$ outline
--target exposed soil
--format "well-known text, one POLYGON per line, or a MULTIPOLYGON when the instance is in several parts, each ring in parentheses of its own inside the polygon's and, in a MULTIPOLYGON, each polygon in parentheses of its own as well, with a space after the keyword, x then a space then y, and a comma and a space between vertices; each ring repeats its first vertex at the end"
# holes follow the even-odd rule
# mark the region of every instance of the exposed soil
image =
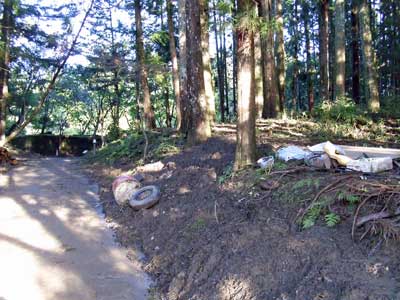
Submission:
MULTIPOLYGON (((301 204, 297 200, 299 191, 289 191, 291 202, 279 193, 268 193, 250 185, 254 171, 244 172, 222 184, 219 179, 234 158, 234 134, 214 137, 204 144, 188 149, 163 161, 168 166, 159 172, 145 174, 145 184, 155 184, 161 187, 162 197, 159 204, 150 209, 136 212, 128 207, 121 208, 114 201, 111 190, 111 180, 125 169, 130 169, 133 165, 126 165, 119 169, 92 166, 93 175, 103 184, 101 196, 107 218, 116 231, 118 239, 124 244, 140 246, 147 258, 146 271, 151 274, 156 283, 153 293, 155 299, 198 299, 219 300, 278 299, 282 300, 345 299, 352 300, 375 299, 400 299, 400 261, 399 242, 377 243, 373 240, 365 240, 359 244, 351 239, 351 219, 344 220, 332 229, 320 224, 303 231, 294 223, 301 204)), ((270 147, 294 142, 294 139, 272 140, 267 136, 261 138, 260 153, 270 152, 270 147)), ((319 177, 323 184, 328 184, 330 174, 317 174, 309 176, 319 177)), ((287 181, 299 180, 308 174, 301 173, 294 177, 287 177, 287 181)), ((298 143, 308 143, 299 136, 298 143)))

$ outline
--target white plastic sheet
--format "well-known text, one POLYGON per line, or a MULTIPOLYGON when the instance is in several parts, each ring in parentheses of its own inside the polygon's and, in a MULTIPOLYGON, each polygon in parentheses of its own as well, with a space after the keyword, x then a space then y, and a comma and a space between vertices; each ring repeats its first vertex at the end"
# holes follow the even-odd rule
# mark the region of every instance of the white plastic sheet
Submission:
POLYGON ((286 162, 290 160, 303 160, 309 153, 309 151, 306 151, 299 147, 295 146, 289 146, 279 149, 277 152, 277 157, 281 160, 285 161, 286 162))

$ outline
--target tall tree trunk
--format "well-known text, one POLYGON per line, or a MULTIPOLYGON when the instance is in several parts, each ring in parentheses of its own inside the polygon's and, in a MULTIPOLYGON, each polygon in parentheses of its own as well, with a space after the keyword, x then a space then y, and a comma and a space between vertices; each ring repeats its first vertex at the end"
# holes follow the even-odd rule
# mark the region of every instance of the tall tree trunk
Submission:
POLYGON ((201 10, 200 19, 201 17, 201 26, 202 42, 201 40, 202 48, 202 54, 204 73, 205 94, 206 94, 208 117, 212 123, 215 121, 215 102, 213 82, 212 76, 211 63, 209 49, 209 13, 208 0, 200 0, 201 10))
MULTIPOLYGON (((254 70, 254 41, 252 29, 238 27, 236 35, 237 40, 238 80, 238 101, 237 142, 235 156, 234 170, 238 170, 255 163, 256 157, 255 117, 254 70)), ((254 9, 251 0, 238 0, 238 15, 245 14, 247 9, 254 9)))
POLYGON ((312 25, 310 29, 310 9, 309 5, 306 0, 303 4, 303 13, 304 13, 303 17, 304 21, 305 37, 306 55, 307 89, 308 106, 309 112, 312 112, 314 107, 314 100, 313 77, 313 66, 311 54, 311 49, 310 32, 312 29, 312 25))
POLYGON ((120 137, 120 129, 119 125, 120 117, 121 94, 119 86, 119 80, 118 71, 114 71, 114 94, 115 100, 113 101, 113 105, 112 116, 113 122, 112 126, 115 131, 116 137, 120 137))
POLYGON ((177 53, 176 48, 174 31, 173 18, 173 8, 171 0, 167 0, 167 20, 168 24, 169 42, 169 46, 172 65, 173 85, 176 106, 176 127, 179 129, 181 125, 181 119, 182 121, 181 112, 181 101, 180 90, 179 73, 177 53))
POLYGON ((351 42, 352 48, 352 97, 356 104, 360 104, 360 64, 359 41, 359 36, 360 38, 359 29, 358 0, 352 0, 351 7, 351 13, 352 35, 352 44, 351 42))
POLYGON ((261 33, 263 64, 263 85, 264 103, 262 116, 265 118, 275 118, 279 110, 278 87, 278 82, 276 76, 276 72, 274 50, 274 36, 272 12, 272 0, 261 0, 260 14, 267 29, 266 32, 261 33))
POLYGON ((217 81, 218 85, 219 103, 221 118, 221 122, 225 122, 225 104, 224 99, 225 101, 224 90, 224 82, 223 77, 222 62, 221 53, 218 40, 218 36, 217 16, 216 18, 217 10, 215 0, 213 2, 213 10, 214 32, 216 50, 217 66, 217 71, 218 79, 217 81))
MULTIPOLYGON (((232 35, 233 35, 232 54, 232 72, 233 76, 232 81, 233 103, 233 115, 236 116, 237 114, 237 55, 236 57, 237 51, 237 41, 236 32, 237 31, 233 30, 232 35)), ((233 0, 233 13, 232 11, 233 18, 236 18, 237 5, 237 1, 233 0)))
POLYGON ((394 95, 400 95, 400 25, 398 21, 400 17, 400 3, 393 1, 392 4, 393 17, 392 36, 392 43, 391 48, 393 49, 391 58, 392 62, 391 72, 392 74, 391 78, 393 82, 392 86, 393 88, 394 95))
POLYGON ((181 124, 177 123, 178 130, 182 133, 186 134, 188 130, 189 126, 189 108, 188 103, 187 80, 187 67, 186 30, 186 0, 178 0, 179 18, 179 50, 180 48, 179 57, 179 67, 180 85, 181 115, 181 124))
MULTIPOLYGON (((164 104, 165 108, 166 126, 167 128, 171 128, 172 126, 172 119, 170 110, 169 95, 169 86, 167 83, 164 88, 164 104)), ((165 83, 166 82, 168 82, 168 76, 164 76, 165 83)))
POLYGON ((144 117, 147 129, 153 129, 156 127, 155 118, 154 112, 151 104, 151 100, 149 87, 148 82, 148 76, 145 59, 145 54, 143 37, 143 33, 141 17, 141 4, 140 0, 135 0, 134 4, 135 6, 135 12, 136 34, 136 41, 137 55, 140 72, 140 81, 142 93, 143 101, 144 113, 144 117))
POLYGON ((263 81, 262 62, 261 39, 260 32, 255 32, 254 35, 254 40, 255 62, 255 93, 256 113, 256 117, 261 119, 262 115, 263 107, 264 103, 263 86, 263 81))
POLYGON ((298 52, 299 50, 299 41, 298 20, 299 22, 298 13, 298 0, 294 1, 293 17, 294 35, 293 40, 294 38, 294 49, 293 62, 292 95, 292 109, 296 111, 297 111, 298 107, 299 84, 298 82, 299 72, 298 52))
POLYGON ((334 98, 335 100, 341 97, 345 96, 345 72, 346 60, 345 45, 346 41, 345 36, 345 0, 336 0, 335 7, 335 91, 334 98))
POLYGON ((329 94, 330 89, 329 84, 330 86, 329 71, 329 0, 320 0, 320 22, 319 37, 320 41, 319 48, 320 54, 319 58, 320 66, 320 83, 321 99, 326 100, 330 99, 330 92, 329 94))
POLYGON ((186 11, 187 21, 186 26, 187 46, 187 64, 188 86, 188 99, 190 107, 190 118, 188 134, 188 143, 192 145, 197 143, 206 141, 211 135, 211 130, 210 121, 208 117, 206 96, 204 86, 204 74, 202 56, 201 39, 200 8, 200 4, 199 0, 193 0, 186 3, 186 11))
POLYGON ((225 31, 226 33, 225 26, 225 14, 222 18, 222 29, 223 29, 221 33, 222 37, 222 48, 223 60, 222 64, 223 70, 224 86, 225 94, 225 102, 226 114, 229 120, 230 117, 229 100, 229 88, 228 83, 227 62, 227 57, 226 40, 226 36, 225 31))
POLYGON ((233 36, 233 45, 232 49, 233 57, 232 72, 233 75, 232 82, 233 106, 233 115, 236 116, 237 114, 237 85, 238 87, 237 80, 237 59, 236 55, 237 51, 237 41, 236 34, 234 31, 233 36))
POLYGON ((285 59, 284 36, 284 23, 282 9, 283 11, 282 4, 282 0, 276 0, 276 22, 277 26, 276 37, 276 45, 277 71, 278 84, 279 100, 280 112, 284 112, 285 98, 285 59))
POLYGON ((7 101, 9 97, 9 93, 8 84, 10 73, 10 44, 12 21, 12 0, 4 0, 3 11, 3 16, 1 24, 2 26, 1 30, 0 59, 0 146, 4 145, 6 141, 5 133, 6 131, 6 119, 7 101))
POLYGON ((370 23, 369 12, 369 8, 366 0, 361 0, 359 7, 360 28, 361 40, 362 51, 364 60, 364 78, 366 83, 365 86, 366 91, 365 91, 368 107, 372 112, 377 112, 380 108, 380 104, 378 84, 378 79, 377 72, 375 64, 374 51, 372 45, 372 37, 370 23))

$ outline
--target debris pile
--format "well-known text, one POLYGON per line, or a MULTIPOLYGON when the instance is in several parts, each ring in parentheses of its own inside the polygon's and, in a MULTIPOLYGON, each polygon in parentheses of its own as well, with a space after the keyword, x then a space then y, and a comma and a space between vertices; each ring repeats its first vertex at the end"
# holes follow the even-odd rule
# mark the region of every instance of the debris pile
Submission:
POLYGON ((13 158, 6 148, 2 147, 0 147, 0 165, 3 164, 9 164, 14 166, 18 164, 18 163, 17 159, 13 158))
MULTIPOLYGON (((115 201, 121 206, 127 204, 135 210, 138 210, 152 207, 160 201, 160 191, 159 187, 153 185, 143 186, 143 188, 141 183, 146 179, 141 173, 137 173, 131 176, 127 173, 116 178, 112 185, 112 189, 115 201)), ((158 172, 164 169, 165 165, 160 161, 155 163, 151 163, 137 168, 136 171, 144 172, 145 173, 158 172)), ((166 167, 169 168, 168 164, 166 167)), ((168 174, 166 173, 162 175, 168 174)))
POLYGON ((274 190, 287 184, 281 181, 286 176, 293 176, 318 169, 332 170, 323 174, 326 184, 318 189, 310 198, 304 201, 305 205, 300 210, 296 218, 297 222, 306 228, 304 220, 310 219, 310 216, 318 212, 313 218, 313 224, 318 215, 335 216, 335 221, 352 217, 352 236, 361 240, 368 236, 378 236, 384 240, 391 239, 400 240, 400 165, 398 161, 400 157, 400 150, 396 149, 344 146, 325 142, 311 147, 303 148, 295 146, 284 147, 278 150, 275 157, 286 162, 291 161, 295 162, 292 166, 283 170, 272 170, 274 161, 273 157, 260 159, 258 163, 262 169, 266 169, 271 177, 261 182, 260 188, 267 191, 267 196, 274 190))
POLYGON ((284 147, 278 150, 276 154, 277 158, 286 162, 293 160, 304 161, 308 166, 320 169, 324 169, 341 168, 348 171, 356 171, 366 173, 377 173, 393 169, 393 160, 400 158, 400 150, 396 149, 345 146, 332 144, 331 142, 327 141, 327 142, 315 145, 306 149, 295 146, 284 147))

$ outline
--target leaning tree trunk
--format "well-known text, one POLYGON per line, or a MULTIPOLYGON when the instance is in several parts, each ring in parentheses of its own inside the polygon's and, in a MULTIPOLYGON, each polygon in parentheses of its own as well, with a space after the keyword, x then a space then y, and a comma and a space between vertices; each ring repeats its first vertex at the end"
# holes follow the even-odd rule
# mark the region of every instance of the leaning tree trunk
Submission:
POLYGON ((320 42, 319 47, 320 54, 319 58, 320 66, 320 92, 322 100, 326 100, 330 99, 329 74, 329 0, 320 0, 320 19, 319 38, 320 42))
POLYGON ((32 110, 19 127, 18 127, 9 134, 1 145, 7 144, 18 136, 26 126, 32 122, 42 109, 50 93, 54 88, 61 73, 61 72, 66 64, 68 59, 71 55, 74 50, 87 19, 93 7, 95 0, 91 0, 89 8, 86 12, 78 30, 71 44, 60 63, 53 74, 51 79, 44 91, 40 97, 37 105, 32 110))
POLYGON ((368 108, 373 112, 379 111, 380 107, 377 70, 376 70, 373 47, 372 46, 372 38, 369 15, 369 9, 368 5, 365 0, 361 0, 359 8, 360 26, 361 40, 362 50, 364 61, 364 80, 366 81, 365 88, 365 92, 367 100, 368 108))
POLYGON ((279 110, 278 83, 276 76, 276 72, 274 50, 274 35, 272 15, 272 0, 261 0, 261 16, 268 30, 261 32, 262 49, 263 63, 263 85, 264 103, 262 117, 265 118, 275 118, 279 110))
POLYGON ((180 128, 182 116, 181 115, 181 99, 180 90, 179 73, 177 53, 176 48, 174 31, 173 16, 173 8, 171 0, 167 0, 167 20, 168 24, 169 42, 170 53, 172 65, 173 85, 174 93, 175 97, 176 115, 176 126, 178 129, 180 128))
POLYGON ((8 83, 9 79, 10 67, 10 41, 12 17, 12 0, 5 0, 3 7, 3 16, 1 24, 2 26, 1 30, 0 59, 0 147, 5 145, 6 141, 5 133, 6 131, 6 118, 7 102, 9 95, 8 83))
POLYGON ((203 61, 204 77, 205 91, 207 103, 207 109, 208 117, 212 123, 215 121, 215 102, 213 82, 212 76, 210 55, 209 52, 209 15, 208 0, 200 0, 201 9, 200 13, 201 23, 201 35, 202 57, 203 61))
POLYGON ((199 0, 191 0, 186 3, 186 16, 187 56, 187 72, 188 80, 187 84, 188 90, 188 101, 190 109, 190 113, 188 133, 188 143, 191 145, 206 141, 211 135, 211 130, 210 121, 208 117, 208 112, 207 103, 204 85, 204 74, 201 43, 202 39, 201 34, 200 11, 200 4, 199 0))
POLYGON ((275 48, 276 46, 277 70, 278 88, 279 96, 279 101, 280 111, 283 112, 285 103, 285 59, 284 36, 284 23, 282 9, 282 0, 276 0, 276 23, 277 27, 276 36, 276 43, 275 48))
POLYGON ((346 41, 345 36, 345 0, 336 0, 335 7, 335 89, 334 100, 345 96, 345 74, 346 60, 345 45, 346 41))
MULTIPOLYGON (((255 117, 254 73, 254 45, 253 28, 243 28, 239 26, 236 30, 237 46, 238 78, 238 105, 237 110, 238 114, 237 129, 237 142, 235 156, 234 169, 238 170, 255 163, 256 157, 255 117)), ((255 9, 252 0, 238 0, 238 15, 242 15, 248 9, 255 9)))
POLYGON ((141 16, 141 5, 140 0, 135 0, 134 4, 135 6, 135 12, 136 34, 136 42, 137 56, 140 73, 140 81, 142 93, 143 101, 142 101, 144 109, 144 117, 147 129, 154 129, 156 126, 154 112, 151 103, 150 91, 148 83, 148 78, 147 69, 145 63, 145 55, 144 46, 142 25, 141 16))

